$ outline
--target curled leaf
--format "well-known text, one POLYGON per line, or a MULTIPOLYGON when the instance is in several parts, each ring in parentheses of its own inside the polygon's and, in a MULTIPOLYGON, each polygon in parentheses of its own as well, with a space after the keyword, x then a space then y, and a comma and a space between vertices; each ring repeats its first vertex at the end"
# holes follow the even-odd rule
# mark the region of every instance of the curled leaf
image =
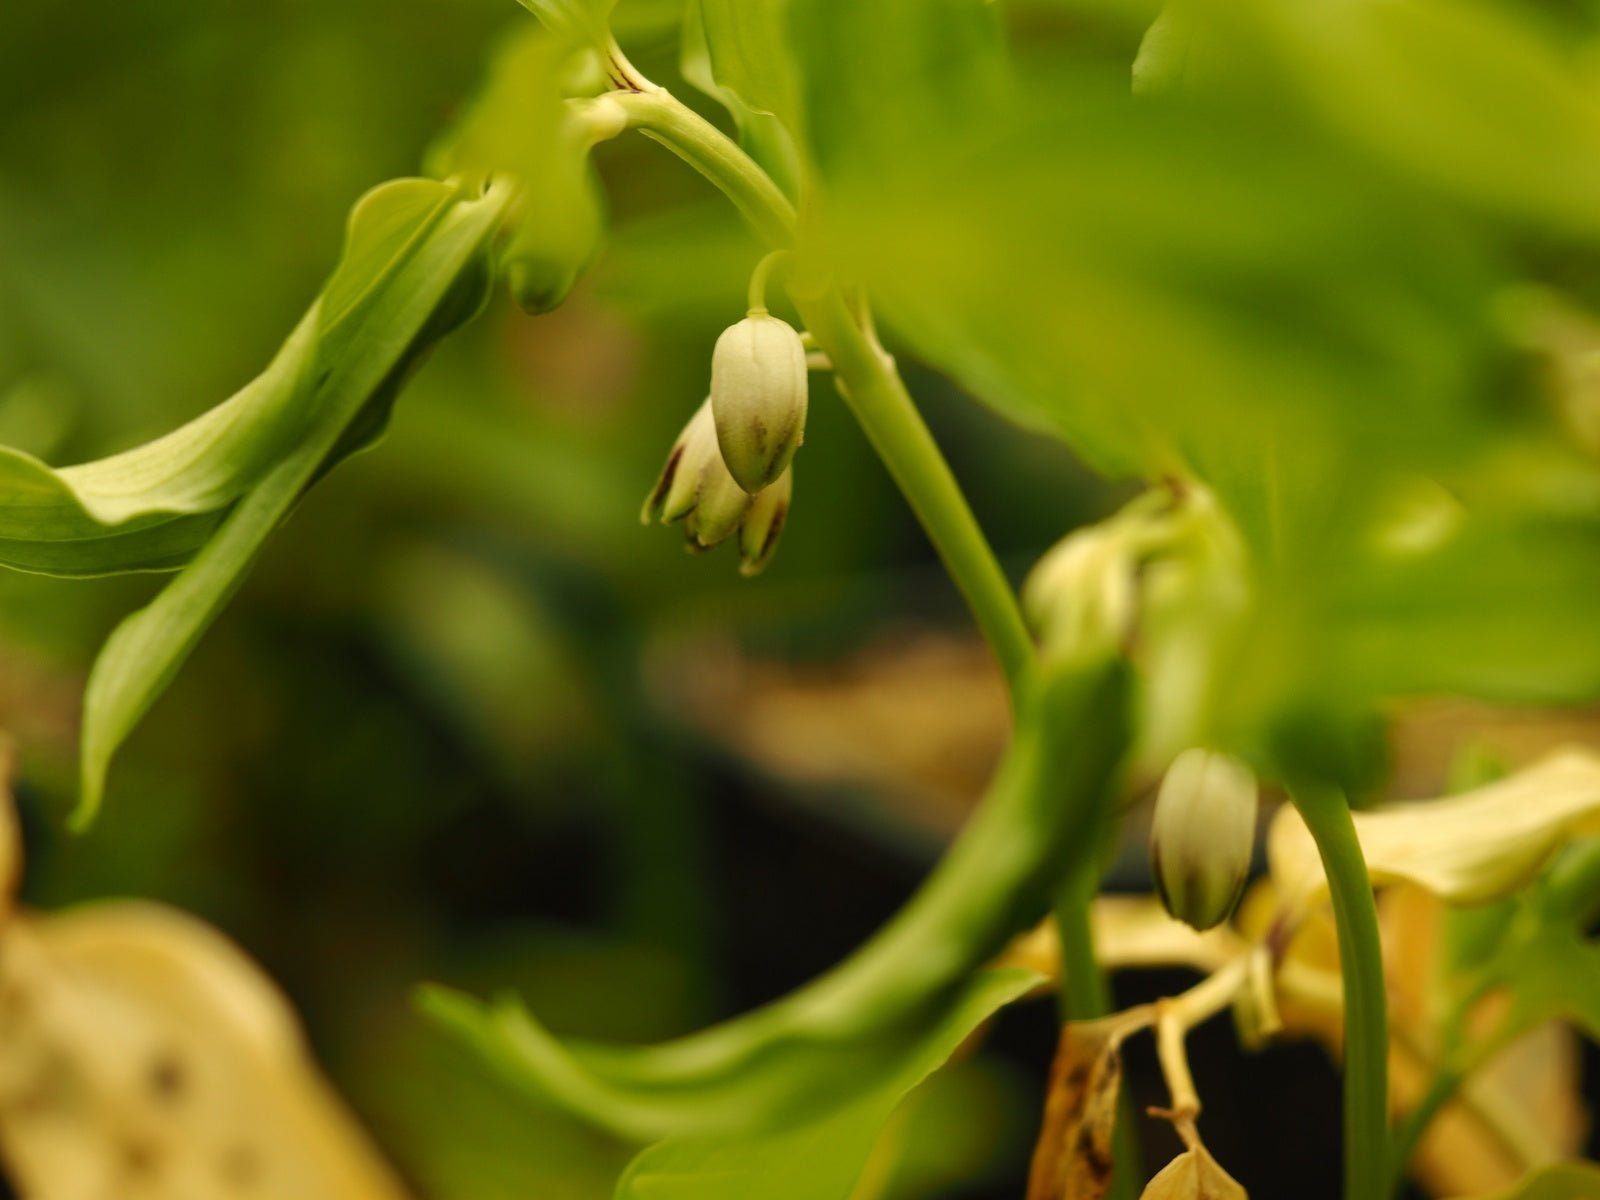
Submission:
MULTIPOLYGON (((632 1140, 777 1127, 844 1101, 863 1076, 893 1058, 1025 922, 1034 921, 1045 906, 1042 879, 1087 840, 1079 832, 1117 770, 1126 740, 1127 675, 1122 661, 1108 658, 1045 671, 1018 715, 1018 733, 978 814, 909 906, 848 960, 789 996, 674 1041, 644 1046, 620 1046, 560 1040, 510 998, 488 1006, 444 989, 428 989, 422 1007, 513 1082, 556 1106, 632 1140), (1083 736, 1065 739, 1056 731, 1071 727, 1083 736), (1024 840, 1014 837, 1019 820, 1030 832, 1024 840), (982 887, 966 888, 967 879, 981 879, 982 887)), ((1025 971, 1018 995, 1044 982, 1036 972, 1025 971)))
POLYGON ((1043 1126, 1032 1159, 1026 1200, 1100 1200, 1110 1189, 1114 1167, 1112 1144, 1122 1072, 1120 1044, 1128 1029, 1126 1022, 1115 1018, 1098 1021, 1068 1023, 1063 1029, 1051 1073, 1043 1126))
POLYGON ((112 756, 235 591, 266 539, 308 487, 337 460, 368 442, 382 427, 401 381, 431 343, 477 309, 483 298, 482 256, 509 199, 504 188, 473 197, 450 185, 419 179, 393 181, 369 192, 354 208, 340 266, 289 342, 298 359, 293 384, 308 415, 296 437, 225 514, 188 566, 145 608, 125 619, 112 634, 91 671, 85 702, 80 806, 73 820, 82 827, 97 811, 112 756))

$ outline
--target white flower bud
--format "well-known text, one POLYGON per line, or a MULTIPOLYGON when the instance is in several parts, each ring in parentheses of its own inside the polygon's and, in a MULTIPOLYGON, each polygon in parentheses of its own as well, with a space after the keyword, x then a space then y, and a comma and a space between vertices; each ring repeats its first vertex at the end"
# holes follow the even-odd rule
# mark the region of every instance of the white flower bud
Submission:
POLYGON ((703 403, 681 433, 641 513, 641 520, 647 524, 656 519, 667 525, 682 520, 692 549, 709 549, 735 532, 752 504, 752 498, 733 479, 725 466, 717 442, 709 399, 703 403))
POLYGON ((808 395, 806 352, 800 336, 789 324, 758 310, 723 332, 717 341, 712 359, 711 400, 717 439, 729 472, 744 490, 754 495, 775 482, 788 466, 803 437, 808 395))
POLYGON ((740 525, 739 545, 741 558, 740 572, 746 576, 754 576, 762 571, 774 552, 786 520, 792 499, 793 473, 792 468, 784 471, 777 481, 755 496, 740 525))
POLYGON ((1256 780, 1250 768, 1230 755, 1192 748, 1179 755, 1170 766, 1159 788, 1151 836, 1152 867, 1161 900, 1169 913, 1200 931, 1220 924, 1230 915, 1243 889, 1252 857, 1258 797, 1256 780))

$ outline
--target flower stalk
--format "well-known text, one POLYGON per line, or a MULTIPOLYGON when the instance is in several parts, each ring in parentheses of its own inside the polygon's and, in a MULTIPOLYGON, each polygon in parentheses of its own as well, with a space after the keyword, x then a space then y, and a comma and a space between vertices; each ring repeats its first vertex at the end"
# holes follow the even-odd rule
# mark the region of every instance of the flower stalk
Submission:
POLYGON ((1315 840, 1328 879, 1335 918, 1345 996, 1345 1165, 1344 1194, 1348 1200, 1369 1200, 1389 1194, 1388 1061, 1387 1009, 1382 955, 1376 908, 1367 868, 1345 796, 1339 789, 1309 781, 1291 787, 1291 798, 1315 840))

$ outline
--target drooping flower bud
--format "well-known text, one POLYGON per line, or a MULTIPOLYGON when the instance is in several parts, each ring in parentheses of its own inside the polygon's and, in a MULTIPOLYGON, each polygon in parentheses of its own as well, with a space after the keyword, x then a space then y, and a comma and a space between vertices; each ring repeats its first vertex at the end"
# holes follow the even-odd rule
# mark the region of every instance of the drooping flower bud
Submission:
POLYGON ((1118 525, 1109 523, 1075 531, 1050 549, 1027 577, 1022 599, 1030 622, 1039 631, 1047 653, 1113 648, 1128 640, 1137 614, 1138 598, 1135 582, 1138 561, 1118 525))
POLYGON ((1256 779, 1248 766, 1227 754, 1192 748, 1179 755, 1169 767, 1158 792, 1151 838, 1152 867, 1161 900, 1169 913, 1198 930, 1207 930, 1229 917, 1243 889, 1251 862, 1258 799, 1256 779))
POLYGON ((741 558, 740 573, 748 577, 758 574, 764 569, 774 552, 786 521, 792 498, 793 467, 785 470, 778 480, 755 496, 740 525, 739 547, 741 558))
POLYGON ((565 203, 527 204, 525 214, 503 256, 503 267, 512 298, 529 315, 539 315, 552 311, 562 303, 597 254, 602 237, 603 222, 592 179, 585 179, 573 199, 565 203))
POLYGON ((712 359, 711 400, 717 439, 729 472, 745 491, 754 494, 774 483, 788 466, 803 437, 808 395, 806 353, 800 336, 788 323, 755 309, 748 317, 725 330, 716 343, 712 359))

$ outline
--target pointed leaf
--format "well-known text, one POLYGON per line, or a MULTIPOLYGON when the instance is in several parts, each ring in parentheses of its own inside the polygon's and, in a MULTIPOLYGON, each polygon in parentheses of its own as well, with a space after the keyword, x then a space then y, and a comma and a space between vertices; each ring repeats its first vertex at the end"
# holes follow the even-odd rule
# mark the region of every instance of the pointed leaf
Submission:
MULTIPOLYGON (((74 819, 81 827, 97 812, 111 756, 167 683, 239 584, 267 536, 330 461, 363 439, 351 435, 375 398, 386 404, 409 361, 426 348, 431 323, 453 324, 461 316, 452 293, 482 269, 478 260, 504 209, 504 190, 470 201, 450 186, 421 180, 394 181, 370 194, 354 209, 345 255, 326 293, 307 317, 317 334, 314 380, 302 372, 300 386, 311 388, 314 418, 295 446, 239 501, 192 562, 148 606, 124 620, 112 634, 91 671, 85 702, 80 805, 74 819)), ((463 302, 474 308, 481 294, 481 282, 463 302)))

